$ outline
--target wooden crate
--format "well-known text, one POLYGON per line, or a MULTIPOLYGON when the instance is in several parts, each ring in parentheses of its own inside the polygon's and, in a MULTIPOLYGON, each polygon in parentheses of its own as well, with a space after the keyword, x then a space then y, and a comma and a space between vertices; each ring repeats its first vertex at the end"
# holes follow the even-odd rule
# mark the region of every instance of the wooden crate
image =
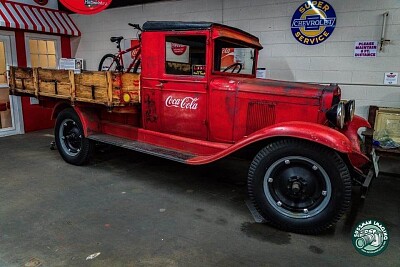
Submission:
POLYGON ((67 99, 73 102, 77 101, 105 105, 109 107, 131 105, 129 104, 140 103, 140 74, 97 71, 85 71, 80 74, 76 74, 72 71, 36 68, 25 68, 11 67, 10 72, 10 88, 12 94, 20 94, 33 95, 37 97, 42 96, 67 99), (127 103, 123 101, 123 94, 128 94, 131 100, 127 103))

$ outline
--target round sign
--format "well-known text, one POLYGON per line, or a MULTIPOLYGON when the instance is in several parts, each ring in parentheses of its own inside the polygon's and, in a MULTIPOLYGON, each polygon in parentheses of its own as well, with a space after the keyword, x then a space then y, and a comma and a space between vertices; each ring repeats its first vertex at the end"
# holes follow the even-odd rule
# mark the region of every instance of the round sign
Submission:
POLYGON ((110 4, 112 0, 60 0, 61 3, 66 7, 72 11, 81 14, 89 15, 98 13, 107 8, 110 4))
POLYGON ((43 6, 47 5, 48 1, 49 0, 34 0, 34 2, 38 4, 43 6))
POLYGON ((187 48, 187 46, 185 45, 183 45, 175 43, 171 43, 171 50, 172 50, 174 54, 179 56, 185 53, 187 48))
POLYGON ((336 24, 336 14, 332 6, 328 3, 324 1, 307 1, 298 7, 293 16, 291 22, 291 29, 292 33, 296 40, 303 44, 308 45, 313 45, 321 43, 325 41, 333 32, 335 28, 336 24))
POLYGON ((389 235, 388 231, 386 227, 382 222, 375 220, 370 219, 359 222, 354 228, 352 232, 352 243, 355 249, 361 254, 367 256, 375 256, 380 254, 388 247, 389 239, 389 235))

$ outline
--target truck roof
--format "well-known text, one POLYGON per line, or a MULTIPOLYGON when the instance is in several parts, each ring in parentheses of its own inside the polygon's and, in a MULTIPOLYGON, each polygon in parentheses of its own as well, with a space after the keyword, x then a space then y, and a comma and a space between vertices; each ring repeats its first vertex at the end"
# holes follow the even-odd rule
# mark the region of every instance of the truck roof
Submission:
POLYGON ((143 31, 176 31, 199 30, 204 30, 209 29, 216 26, 233 30, 239 32, 252 38, 255 38, 258 42, 258 37, 255 36, 247 32, 237 28, 217 23, 212 22, 196 21, 187 22, 183 21, 148 21, 143 24, 143 31))

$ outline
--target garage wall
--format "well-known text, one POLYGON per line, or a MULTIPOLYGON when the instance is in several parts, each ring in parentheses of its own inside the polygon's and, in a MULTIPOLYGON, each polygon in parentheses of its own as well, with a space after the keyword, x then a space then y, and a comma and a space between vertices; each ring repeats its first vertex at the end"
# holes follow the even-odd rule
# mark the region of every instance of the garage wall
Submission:
POLYGON ((87 69, 96 69, 103 54, 115 51, 115 45, 109 42, 109 37, 121 35, 127 38, 133 38, 137 35, 126 23, 131 22, 141 24, 148 20, 212 21, 231 25, 250 32, 259 37, 265 49, 261 50, 259 67, 267 67, 267 78, 295 81, 320 82, 329 83, 333 82, 341 84, 344 98, 353 98, 357 100, 357 114, 367 117, 368 105, 400 107, 400 87, 390 86, 383 86, 384 72, 400 72, 400 0, 329 0, 337 14, 337 25, 331 37, 324 43, 312 46, 302 45, 295 40, 290 29, 291 18, 297 7, 306 1, 261 0, 183 0, 156 3, 108 10, 93 16, 72 15, 82 33, 82 38, 74 40, 73 47, 77 57, 85 57, 87 69), (389 11, 387 30, 387 39, 392 40, 376 58, 354 58, 354 41, 380 40, 382 20, 382 13, 389 11))

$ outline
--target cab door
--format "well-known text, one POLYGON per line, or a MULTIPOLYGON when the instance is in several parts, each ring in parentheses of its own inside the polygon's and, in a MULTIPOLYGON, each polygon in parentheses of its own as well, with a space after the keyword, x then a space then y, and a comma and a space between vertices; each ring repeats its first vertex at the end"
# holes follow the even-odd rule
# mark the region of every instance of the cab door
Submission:
POLYGON ((171 35, 166 34, 164 43, 165 51, 165 63, 163 72, 155 86, 160 89, 160 100, 159 104, 160 118, 160 131, 171 134, 203 140, 207 140, 208 136, 207 118, 208 98, 206 72, 207 65, 206 54, 206 35, 191 35, 174 33, 171 35))

